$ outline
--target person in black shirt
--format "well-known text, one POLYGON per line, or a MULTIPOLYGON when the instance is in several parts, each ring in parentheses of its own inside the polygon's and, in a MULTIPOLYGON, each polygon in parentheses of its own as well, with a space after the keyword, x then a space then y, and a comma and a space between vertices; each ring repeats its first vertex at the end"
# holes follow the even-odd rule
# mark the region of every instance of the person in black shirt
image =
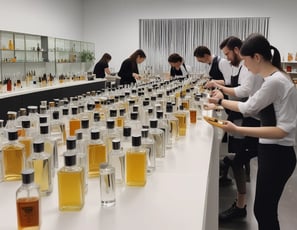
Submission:
POLYGON ((140 64, 145 60, 146 56, 143 50, 139 49, 138 49, 128 58, 123 61, 119 70, 118 75, 119 76, 121 77, 120 84, 122 85, 134 83, 138 80, 140 79, 138 68, 138 64, 140 64))
POLYGON ((178 76, 183 77, 187 77, 188 75, 188 71, 183 59, 179 54, 175 53, 173 53, 168 57, 168 61, 171 67, 170 72, 170 76, 172 77, 176 77, 178 76))
POLYGON ((108 63, 111 59, 111 55, 107 53, 104 53, 100 60, 95 65, 93 73, 96 74, 96 78, 104 78, 106 72, 109 76, 111 74, 108 63))

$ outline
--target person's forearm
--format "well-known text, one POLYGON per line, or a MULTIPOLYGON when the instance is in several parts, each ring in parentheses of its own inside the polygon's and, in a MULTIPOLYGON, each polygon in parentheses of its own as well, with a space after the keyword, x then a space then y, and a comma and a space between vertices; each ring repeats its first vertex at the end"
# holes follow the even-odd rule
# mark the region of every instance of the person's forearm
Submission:
POLYGON ((231 96, 236 96, 235 93, 235 92, 234 88, 223 86, 219 87, 219 89, 225 94, 231 96))
POLYGON ((222 99, 220 103, 220 106, 221 104, 224 108, 237 112, 241 112, 239 111, 238 102, 236 101, 222 99))
POLYGON ((237 132, 242 135, 245 136, 258 137, 262 138, 277 139, 284 138, 288 133, 277 127, 244 127, 238 126, 237 128, 237 132))

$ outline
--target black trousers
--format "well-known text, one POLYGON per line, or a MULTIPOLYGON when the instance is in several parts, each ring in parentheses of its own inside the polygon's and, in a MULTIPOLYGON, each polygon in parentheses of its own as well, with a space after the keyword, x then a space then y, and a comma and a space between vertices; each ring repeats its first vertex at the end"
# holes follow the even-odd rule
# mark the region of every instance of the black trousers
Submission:
POLYGON ((259 144, 258 159, 258 167, 255 198, 254 209, 255 216, 258 222, 259 230, 280 230, 278 218, 278 204, 284 188, 287 181, 292 174, 295 168, 296 164, 296 156, 293 147, 284 146, 273 144, 259 144))

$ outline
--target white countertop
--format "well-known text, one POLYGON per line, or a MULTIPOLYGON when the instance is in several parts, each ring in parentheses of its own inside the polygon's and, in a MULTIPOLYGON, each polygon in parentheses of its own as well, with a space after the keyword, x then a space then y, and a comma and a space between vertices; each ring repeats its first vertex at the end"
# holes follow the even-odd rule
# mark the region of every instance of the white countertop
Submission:
POLYGON ((35 88, 31 87, 27 87, 13 91, 10 92, 0 93, 0 99, 12 97, 27 94, 45 91, 49 90, 58 89, 62 88, 71 87, 84 84, 91 84, 97 82, 103 82, 107 80, 103 78, 99 78, 101 79, 96 79, 88 81, 87 80, 83 80, 71 81, 62 83, 58 83, 51 86, 37 87, 35 88))
MULTIPOLYGON (((58 207, 57 176, 55 176, 53 193, 47 197, 42 197, 42 230, 50 230, 63 229, 67 230, 96 229, 117 230, 121 229, 138 230, 162 230, 166 229, 175 230, 185 229, 190 230, 202 230, 205 223, 206 216, 207 200, 209 200, 208 188, 212 183, 209 178, 212 161, 212 148, 214 136, 214 128, 204 121, 198 121, 196 125, 192 125, 188 128, 186 137, 180 138, 173 148, 166 151, 166 158, 157 160, 157 167, 155 172, 147 178, 147 184, 143 187, 117 187, 116 206, 111 208, 101 208, 100 203, 99 178, 89 179, 88 193, 86 195, 85 204, 82 210, 77 212, 59 212, 58 207)), ((0 197, 1 201, 0 210, 1 221, 0 222, 0 230, 15 230, 17 227, 15 197, 15 193, 20 184, 19 180, 18 182, 4 182, 0 183, 0 197)), ((215 219, 217 219, 217 213, 213 213, 215 219)))

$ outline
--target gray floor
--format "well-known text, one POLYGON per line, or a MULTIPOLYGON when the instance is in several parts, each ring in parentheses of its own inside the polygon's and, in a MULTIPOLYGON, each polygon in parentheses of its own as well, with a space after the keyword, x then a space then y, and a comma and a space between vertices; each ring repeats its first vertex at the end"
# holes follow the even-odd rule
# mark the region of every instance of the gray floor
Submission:
MULTIPOLYGON (((279 218, 281 230, 297 230, 297 167, 289 180, 286 186, 280 201, 279 206, 279 218)), ((232 222, 226 223, 220 223, 219 230, 257 230, 257 223, 253 214, 253 205, 255 190, 255 181, 257 169, 257 160, 256 158, 251 161, 251 182, 247 184, 247 210, 248 214, 246 218, 241 220, 237 220, 232 222)), ((232 186, 224 187, 220 187, 220 192, 219 205, 220 211, 224 210, 230 207, 234 200, 236 196, 236 188, 234 184, 232 186)), ((225 144, 222 144, 222 151, 226 150, 225 149, 225 144)))

